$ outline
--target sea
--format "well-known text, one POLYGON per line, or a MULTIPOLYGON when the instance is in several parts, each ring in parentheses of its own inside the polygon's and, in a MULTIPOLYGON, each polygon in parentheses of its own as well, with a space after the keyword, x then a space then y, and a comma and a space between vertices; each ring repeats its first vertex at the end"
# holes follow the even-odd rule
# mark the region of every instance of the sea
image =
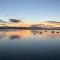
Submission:
POLYGON ((60 60, 60 30, 0 30, 0 60, 60 60))

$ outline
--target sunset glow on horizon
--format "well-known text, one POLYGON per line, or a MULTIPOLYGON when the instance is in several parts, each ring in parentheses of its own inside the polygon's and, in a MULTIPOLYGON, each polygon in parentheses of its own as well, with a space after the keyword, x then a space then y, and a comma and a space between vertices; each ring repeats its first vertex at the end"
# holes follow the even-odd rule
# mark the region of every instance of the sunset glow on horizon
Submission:
POLYGON ((39 28, 41 24, 43 27, 47 27, 45 26, 50 27, 60 27, 60 23, 56 23, 59 22, 60 22, 60 0, 0 0, 0 19, 5 21, 6 23, 1 22, 3 23, 0 22, 0 26, 9 26, 14 27, 12 26, 17 27, 30 27, 32 25, 39 25, 39 28), (9 19, 15 19, 23 21, 21 22, 16 23, 10 22, 9 22, 9 19), (54 22, 45 22, 48 21, 57 21, 53 23, 54 22))

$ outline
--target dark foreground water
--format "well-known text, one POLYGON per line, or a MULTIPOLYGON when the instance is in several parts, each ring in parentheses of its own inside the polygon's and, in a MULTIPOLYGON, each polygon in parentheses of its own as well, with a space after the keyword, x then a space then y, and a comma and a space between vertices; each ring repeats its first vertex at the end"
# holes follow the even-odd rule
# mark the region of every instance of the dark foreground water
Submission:
POLYGON ((8 31, 4 30, 6 31, 0 31, 0 60, 60 60, 60 30, 6 30, 8 31))

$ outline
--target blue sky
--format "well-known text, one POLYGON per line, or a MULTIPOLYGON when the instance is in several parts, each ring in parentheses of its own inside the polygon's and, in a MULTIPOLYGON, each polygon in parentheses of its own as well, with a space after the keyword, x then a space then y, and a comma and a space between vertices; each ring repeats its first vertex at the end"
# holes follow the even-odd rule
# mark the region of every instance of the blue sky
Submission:
POLYGON ((0 19, 3 19, 7 21, 9 18, 15 18, 20 19, 24 19, 24 21, 35 22, 46 21, 50 20, 49 21, 51 20, 56 21, 60 21, 60 0, 0 0, 0 19))

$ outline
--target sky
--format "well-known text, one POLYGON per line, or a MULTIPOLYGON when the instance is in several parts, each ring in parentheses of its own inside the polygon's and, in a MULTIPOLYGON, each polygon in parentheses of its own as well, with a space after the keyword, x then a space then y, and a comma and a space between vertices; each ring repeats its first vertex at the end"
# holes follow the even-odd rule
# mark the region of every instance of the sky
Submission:
POLYGON ((60 21, 60 0, 0 0, 0 19, 5 20, 3 21, 8 21, 8 19, 12 18, 17 19, 21 19, 25 22, 26 21, 30 23, 33 22, 31 23, 36 23, 42 21, 60 21))

